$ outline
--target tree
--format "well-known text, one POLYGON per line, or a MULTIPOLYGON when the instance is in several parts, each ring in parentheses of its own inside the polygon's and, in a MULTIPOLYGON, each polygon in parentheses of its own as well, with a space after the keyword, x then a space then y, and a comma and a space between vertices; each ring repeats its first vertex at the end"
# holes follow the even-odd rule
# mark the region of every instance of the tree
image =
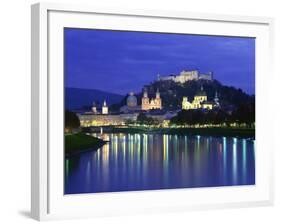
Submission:
POLYGON ((77 115, 73 112, 66 110, 65 113, 65 132, 73 132, 74 129, 78 129, 80 126, 80 121, 77 115))
POLYGON ((157 123, 159 122, 151 117, 147 117, 144 113, 140 113, 137 118, 137 122, 140 124, 153 125, 159 124, 157 123))
POLYGON ((254 103, 244 104, 240 104, 236 110, 233 114, 233 120, 234 120, 239 123, 244 123, 248 125, 250 125, 255 122, 255 103, 253 102, 254 103))

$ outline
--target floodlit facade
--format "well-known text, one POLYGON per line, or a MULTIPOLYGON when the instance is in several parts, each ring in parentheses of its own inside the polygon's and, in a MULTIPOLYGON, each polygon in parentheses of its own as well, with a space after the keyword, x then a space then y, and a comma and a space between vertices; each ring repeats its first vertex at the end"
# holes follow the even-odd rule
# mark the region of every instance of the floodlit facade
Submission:
POLYGON ((198 109, 206 109, 211 110, 215 108, 215 107, 219 107, 219 100, 217 94, 217 92, 215 96, 214 101, 208 101, 206 92, 202 89, 204 88, 202 86, 201 89, 194 97, 193 101, 191 102, 189 102, 187 96, 183 97, 182 104, 182 108, 183 110, 198 109))
POLYGON ((147 110, 156 109, 162 109, 162 99, 161 99, 159 90, 157 90, 156 95, 156 97, 151 99, 149 99, 148 95, 147 90, 144 90, 143 96, 142 98, 142 102, 141 109, 147 111, 147 110))
POLYGON ((128 98, 127 96, 126 105, 122 106, 119 111, 122 113, 129 113, 137 111, 140 111, 141 110, 141 106, 137 104, 137 98, 132 91, 131 93, 130 91, 128 98))
POLYGON ((82 114, 77 114, 80 121, 80 123, 82 127, 101 126, 105 126, 126 125, 124 124, 128 121, 136 121, 137 119, 138 113, 126 114, 98 114, 80 113, 82 114))
POLYGON ((97 108, 95 102, 93 102, 92 108, 92 112, 95 114, 99 113, 97 112, 97 108))
POLYGON ((188 81, 195 80, 206 80, 211 81, 213 80, 213 76, 212 72, 211 72, 204 74, 199 74, 199 72, 198 70, 194 70, 186 71, 185 70, 181 72, 180 73, 179 75, 175 75, 163 76, 158 75, 158 81, 169 81, 167 80, 173 81, 178 83, 182 83, 182 84, 188 81))
POLYGON ((106 101, 104 101, 102 108, 102 114, 108 114, 108 107, 106 103, 106 101))

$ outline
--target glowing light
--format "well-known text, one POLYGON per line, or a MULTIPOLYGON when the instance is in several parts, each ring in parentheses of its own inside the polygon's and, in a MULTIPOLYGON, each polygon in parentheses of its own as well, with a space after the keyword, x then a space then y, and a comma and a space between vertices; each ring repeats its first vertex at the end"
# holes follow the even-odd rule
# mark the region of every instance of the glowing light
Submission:
MULTIPOLYGON (((164 161, 168 161, 169 154, 167 153, 169 153, 168 150, 169 145, 168 144, 168 137, 167 135, 163 135, 163 155, 164 161)), ((165 165, 167 165, 166 162, 165 165)))
POLYGON ((233 138, 233 156, 232 160, 233 158, 232 165, 232 171, 233 179, 233 183, 236 183, 237 181, 237 138, 233 138))
POLYGON ((227 167, 227 146, 226 137, 223 137, 223 171, 224 179, 226 182, 227 167))
POLYGON ((246 178, 246 175, 247 171, 246 173, 247 161, 247 150, 246 141, 247 140, 243 139, 243 144, 242 148, 243 152, 242 161, 242 167, 243 179, 245 182, 246 178))

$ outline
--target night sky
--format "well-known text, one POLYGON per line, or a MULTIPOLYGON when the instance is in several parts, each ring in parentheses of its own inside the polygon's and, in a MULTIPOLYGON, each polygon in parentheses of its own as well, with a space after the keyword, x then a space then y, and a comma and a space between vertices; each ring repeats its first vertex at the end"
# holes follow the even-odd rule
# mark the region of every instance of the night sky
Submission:
POLYGON ((255 94, 255 38, 226 37, 197 35, 155 33, 114 31, 65 28, 65 83, 66 87, 72 87, 88 89, 95 89, 124 95, 131 91, 137 92, 141 91, 142 86, 149 83, 157 78, 157 74, 163 75, 178 74, 183 70, 188 70, 197 69, 202 73, 213 71, 215 79, 219 80, 222 84, 239 88, 250 94, 255 94))

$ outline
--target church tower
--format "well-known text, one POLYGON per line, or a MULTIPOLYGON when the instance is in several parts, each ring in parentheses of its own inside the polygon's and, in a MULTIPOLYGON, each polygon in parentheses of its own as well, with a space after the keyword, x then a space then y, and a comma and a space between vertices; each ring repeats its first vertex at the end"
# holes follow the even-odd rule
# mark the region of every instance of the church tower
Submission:
POLYGON ((147 91, 148 90, 144 89, 143 97, 142 98, 142 102, 141 109, 144 110, 149 110, 150 109, 150 105, 147 91))
POLYGON ((219 102, 219 98, 218 97, 217 91, 216 90, 214 101, 216 106, 219 107, 220 106, 219 102))
POLYGON ((95 114, 97 114, 97 108, 95 102, 93 102, 92 108, 92 112, 95 114))
POLYGON ((105 100, 104 101, 102 108, 102 114, 108 114, 108 107, 105 100))
POLYGON ((191 105, 189 101, 188 102, 188 97, 184 96, 182 102, 182 110, 186 110, 191 109, 191 105))
POLYGON ((157 89, 155 101, 155 105, 157 109, 162 109, 162 101, 160 95, 159 89, 157 89))

